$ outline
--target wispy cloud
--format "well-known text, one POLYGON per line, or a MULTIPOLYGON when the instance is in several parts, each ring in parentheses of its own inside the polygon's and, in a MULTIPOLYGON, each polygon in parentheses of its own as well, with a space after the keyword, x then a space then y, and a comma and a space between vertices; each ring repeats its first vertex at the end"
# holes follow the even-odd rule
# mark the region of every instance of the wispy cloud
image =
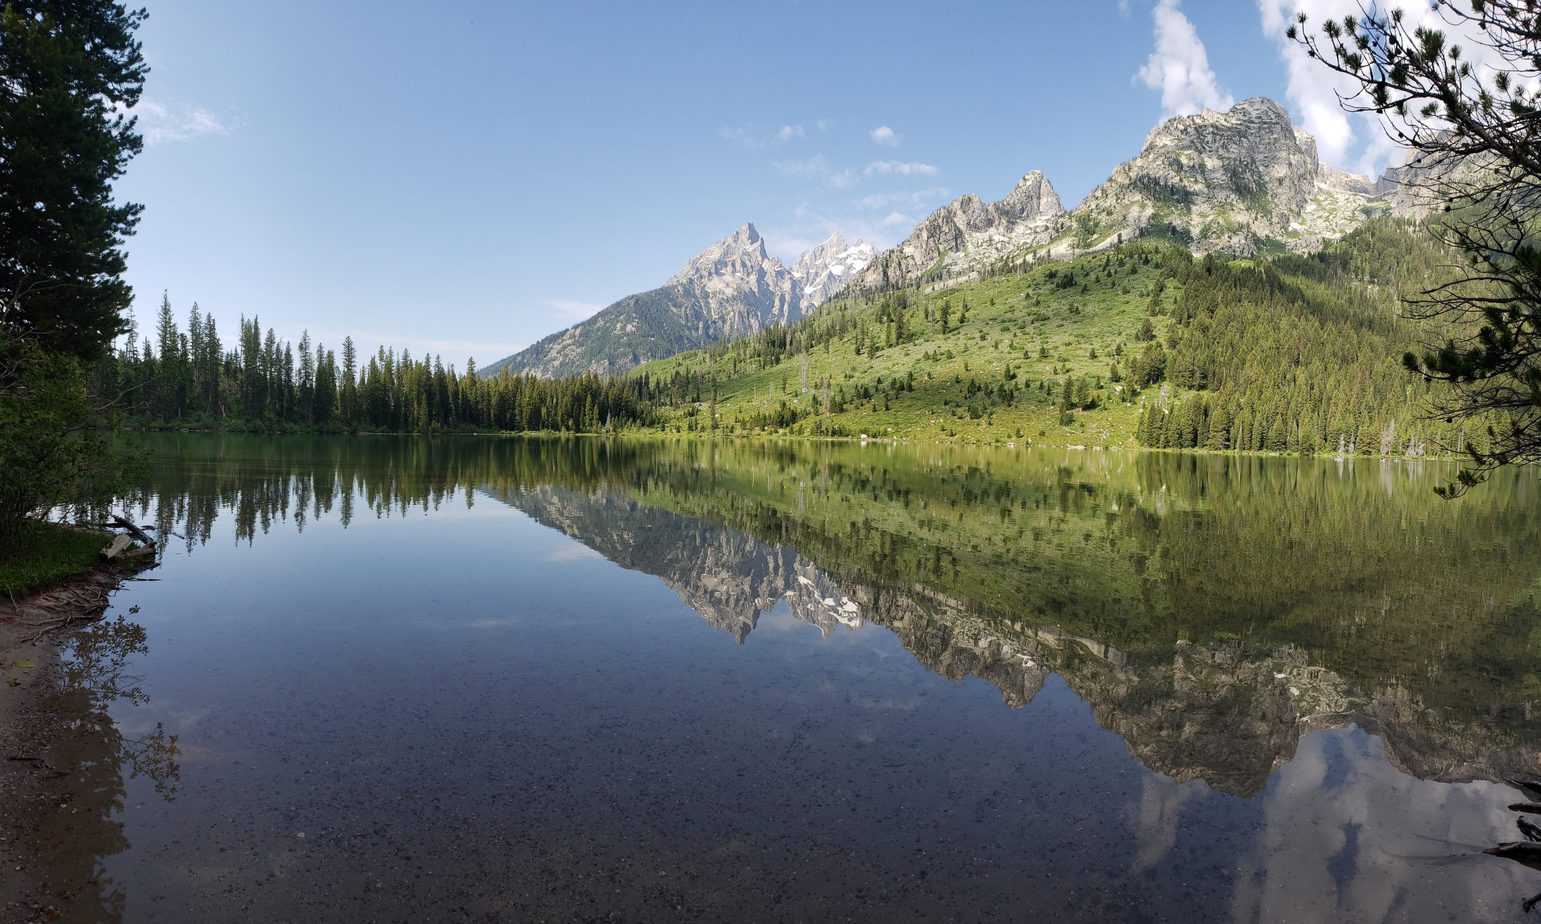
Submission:
POLYGON ((1222 89, 1208 62, 1206 49, 1191 21, 1180 10, 1180 0, 1158 0, 1153 10, 1155 48, 1135 77, 1148 87, 1161 92, 1164 116, 1189 115, 1207 109, 1228 110, 1233 103, 1232 97, 1222 89))
POLYGON ((881 226, 887 228, 899 226, 912 226, 915 222, 911 217, 901 212, 894 210, 885 215, 880 222, 881 226))
POLYGON ((724 126, 718 129, 718 135, 722 140, 741 145, 748 148, 755 149, 764 147, 766 143, 765 139, 753 131, 750 127, 742 125, 724 126))
POLYGON ((141 98, 139 104, 131 110, 127 110, 128 114, 138 118, 138 128, 144 138, 146 146, 189 141, 204 137, 229 135, 231 131, 229 124, 207 108, 200 106, 172 106, 147 98, 141 98))
MULTIPOLYGON (((775 128, 770 128, 744 123, 735 125, 726 125, 718 129, 718 136, 723 140, 751 149, 761 149, 778 144, 782 144, 807 137, 807 131, 803 123, 787 123, 775 128)), ((825 130, 826 124, 822 119, 817 125, 820 131, 825 130)))
POLYGON ((946 187, 932 186, 921 190, 874 193, 862 197, 856 203, 862 208, 868 210, 880 210, 894 208, 920 209, 937 204, 947 199, 950 192, 946 187))
POLYGON ((835 167, 826 156, 819 154, 807 158, 775 161, 771 164, 776 170, 784 175, 792 177, 817 179, 834 189, 847 189, 855 182, 855 174, 849 169, 835 167))
POLYGON ((561 298, 549 298, 542 301, 542 306, 546 308, 553 320, 566 324, 571 324, 586 320, 602 309, 603 305, 575 299, 561 298))
POLYGON ((869 138, 878 145, 890 147, 897 147, 900 143, 900 137, 892 128, 886 125, 881 125, 869 131, 869 138))
POLYGON ((832 165, 824 155, 820 154, 805 158, 773 161, 772 166, 784 175, 796 177, 823 177, 829 175, 833 169, 832 165))
POLYGON ((938 167, 929 163, 892 161, 873 161, 865 166, 863 174, 867 176, 882 175, 915 176, 935 176, 940 172, 938 167))

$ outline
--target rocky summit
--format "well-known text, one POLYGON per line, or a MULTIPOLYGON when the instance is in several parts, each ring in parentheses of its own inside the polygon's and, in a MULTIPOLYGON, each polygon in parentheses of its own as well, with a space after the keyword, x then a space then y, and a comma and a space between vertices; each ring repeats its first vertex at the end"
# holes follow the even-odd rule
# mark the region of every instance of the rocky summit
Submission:
POLYGON ((1071 213, 1066 237, 1055 244, 1054 252, 1099 249, 1143 234, 1164 233, 1186 243, 1195 253, 1223 252, 1247 255, 1269 249, 1310 250, 1351 230, 1389 205, 1377 195, 1372 182, 1321 165, 1312 136, 1296 129, 1282 106, 1263 97, 1241 101, 1225 112, 1210 111, 1168 119, 1150 133, 1139 156, 1121 165, 1071 213))
POLYGON ((976 274, 990 264, 1031 247, 1048 243, 1062 228, 1064 208, 1048 179, 1039 171, 1028 172, 1003 200, 987 204, 976 195, 964 195, 932 213, 900 244, 882 253, 851 282, 855 288, 867 290, 893 288, 944 277, 976 274))
POLYGON ((621 299, 585 321, 550 336, 520 352, 484 368, 483 375, 495 375, 504 369, 547 377, 581 374, 620 372, 647 361, 763 330, 768 326, 798 320, 808 307, 799 277, 768 252, 763 239, 753 224, 747 223, 694 257, 661 287, 621 299))
POLYGON ((1313 137, 1295 127, 1285 109, 1269 99, 1255 98, 1241 101, 1225 112, 1210 111, 1165 120, 1149 134, 1138 156, 1122 164, 1076 208, 1066 213, 1048 180, 1038 171, 1029 172, 1005 199, 989 205, 973 195, 961 197, 927 217, 904 242, 878 256, 852 283, 857 290, 873 291, 948 279, 975 277, 1001 259, 1060 258, 1111 247, 1140 236, 1159 235, 1178 240, 1197 253, 1221 252, 1246 255, 1272 250, 1310 251, 1349 232, 1377 213, 1413 211, 1392 174, 1378 183, 1321 164, 1313 137))

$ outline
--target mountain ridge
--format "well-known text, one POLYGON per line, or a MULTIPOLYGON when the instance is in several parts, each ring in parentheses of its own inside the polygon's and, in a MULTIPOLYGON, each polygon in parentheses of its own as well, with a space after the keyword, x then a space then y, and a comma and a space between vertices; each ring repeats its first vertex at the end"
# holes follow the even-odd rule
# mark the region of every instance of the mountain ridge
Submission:
POLYGON ((800 256, 793 269, 771 254, 754 224, 747 222, 692 257, 660 287, 624 297, 586 319, 484 368, 481 375, 496 375, 504 371, 550 377, 588 373, 606 374, 623 372, 642 363, 725 340, 750 335, 775 325, 795 322, 843 286, 855 260, 876 252, 863 241, 847 242, 837 234, 800 256))
POLYGON ((1118 165, 1082 202, 1067 210, 1048 177, 1038 170, 1027 171, 1004 198, 990 203, 971 193, 957 198, 926 216, 902 242, 879 252, 862 242, 848 244, 837 234, 801 255, 791 269, 769 254, 752 223, 696 255, 663 286, 621 299, 592 317, 485 368, 484 375, 507 369, 544 376, 623 372, 643 363, 794 322, 842 293, 872 293, 937 282, 976 279, 1009 265, 1103 251, 1136 237, 1170 238, 1198 256, 1217 252, 1240 256, 1317 250, 1380 215, 1419 217, 1421 205, 1403 188, 1414 169, 1393 167, 1375 181, 1322 164, 1314 138, 1295 124, 1283 106, 1262 96, 1236 102, 1230 109, 1169 118, 1152 127, 1137 155, 1118 165))

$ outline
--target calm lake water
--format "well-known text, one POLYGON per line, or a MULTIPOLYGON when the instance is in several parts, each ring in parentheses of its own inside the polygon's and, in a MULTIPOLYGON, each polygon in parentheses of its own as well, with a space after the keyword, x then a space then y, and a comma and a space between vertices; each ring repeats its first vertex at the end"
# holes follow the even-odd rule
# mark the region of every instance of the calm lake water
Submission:
POLYGON ((149 440, 150 473, 132 505, 167 537, 160 567, 118 593, 107 621, 77 641, 64 702, 85 718, 53 763, 78 768, 72 811, 55 822, 54 875, 78 882, 70 920, 700 920, 1411 921, 1517 920, 1541 873, 1477 851, 1517 836, 1505 774, 1541 772, 1540 492, 1535 472, 1511 474, 1453 504, 1431 495, 1448 466, 1074 452, 494 439, 281 439, 184 435, 149 440))

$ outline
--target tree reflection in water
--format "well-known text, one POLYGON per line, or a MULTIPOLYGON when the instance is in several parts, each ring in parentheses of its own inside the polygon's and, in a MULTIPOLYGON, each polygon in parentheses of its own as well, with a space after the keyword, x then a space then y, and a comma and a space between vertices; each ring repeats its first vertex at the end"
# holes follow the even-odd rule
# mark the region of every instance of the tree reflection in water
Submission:
POLYGON ((174 799, 180 780, 177 738, 158 725, 149 735, 126 737, 108 711, 119 700, 139 705, 148 701, 139 678, 128 671, 130 661, 149 650, 145 628, 121 615, 82 629, 66 642, 59 686, 48 707, 61 723, 46 757, 54 776, 42 782, 45 797, 28 802, 38 816, 22 827, 35 839, 32 854, 43 884, 47 919, 69 921, 115 921, 123 918, 125 889, 104 873, 103 860, 129 847, 120 818, 124 805, 126 779, 144 775, 163 799, 174 799))

